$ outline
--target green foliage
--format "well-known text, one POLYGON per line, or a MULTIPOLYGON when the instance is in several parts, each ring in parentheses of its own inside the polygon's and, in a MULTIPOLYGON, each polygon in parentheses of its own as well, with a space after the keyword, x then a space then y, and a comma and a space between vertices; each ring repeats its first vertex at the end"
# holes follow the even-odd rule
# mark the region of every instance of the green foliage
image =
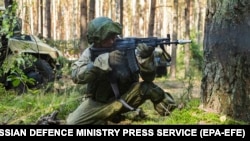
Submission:
MULTIPOLYGON (((0 116, 0 124, 36 124, 36 123, 40 117, 51 113, 56 110, 59 111, 58 116, 57 116, 60 120, 64 121, 70 112, 71 112, 78 106, 82 99, 82 94, 86 89, 84 85, 69 85, 70 81, 67 82, 58 80, 54 82, 49 83, 41 89, 30 89, 25 93, 21 95, 17 95, 16 91, 6 91, 2 85, 0 85, 0 116)), ((26 64, 28 59, 33 60, 31 56, 24 56, 20 58, 26 59, 26 64)), ((23 62, 21 59, 17 62, 23 62)), ((27 65, 26 67, 30 66, 25 64, 27 65)))
POLYGON ((15 28, 17 28, 18 23, 18 19, 16 15, 17 8, 18 8, 16 0, 15 2, 14 0, 12 5, 7 7, 5 11, 1 12, 0 16, 1 22, 1 26, 0 35, 6 35, 7 38, 11 37, 13 35, 15 28))
MULTIPOLYGON (((6 91, 4 86, 1 82, 0 84, 0 93, 5 94, 7 94, 7 91, 6 91)), ((1 98, 1 97, 0 96, 0 98, 1 98)))
MULTIPOLYGON (((202 71, 203 63, 203 52, 202 45, 199 45, 196 40, 196 34, 198 34, 194 31, 192 31, 191 36, 192 43, 189 45, 190 49, 190 70, 188 70, 190 74, 188 75, 196 76, 200 76, 202 71)), ((181 76, 182 72, 185 71, 185 55, 185 50, 183 45, 178 45, 177 62, 177 75, 180 76, 181 76)), ((180 78, 182 77, 178 77, 180 78)))
MULTIPOLYGON (((0 116, 0 124, 35 124, 39 117, 43 115, 49 114, 53 112, 54 110, 58 110, 59 112, 58 118, 63 120, 67 117, 69 113, 73 111, 79 104, 81 102, 82 94, 85 88, 78 85, 73 87, 66 85, 66 88, 64 90, 58 89, 52 89, 55 85, 54 83, 48 85, 46 89, 34 90, 30 90, 26 93, 22 95, 16 95, 16 93, 12 91, 6 91, 1 84, 0 87, 0 116)), ((200 99, 190 99, 189 95, 192 91, 193 86, 191 81, 195 73, 192 73, 189 77, 188 81, 190 81, 188 87, 181 98, 179 103, 183 102, 185 104, 185 108, 175 109, 171 115, 166 117, 159 116, 153 108, 152 102, 148 101, 141 106, 146 113, 147 115, 146 119, 136 120, 133 112, 127 115, 128 121, 131 124, 197 124, 245 124, 239 121, 235 121, 223 115, 216 114, 203 111, 199 107, 200 103, 200 99)), ((2 67, 4 72, 11 70, 11 74, 8 78, 9 81, 13 81, 13 84, 16 85, 22 82, 33 81, 26 78, 18 68, 18 66, 27 67, 33 63, 27 60, 32 60, 32 56, 16 56, 15 58, 8 60, 14 62, 8 62, 2 67)), ((200 46, 192 42, 191 47, 192 57, 195 63, 191 64, 198 68, 202 65, 202 58, 200 46)), ((177 64, 178 70, 184 70, 184 50, 181 50, 178 54, 177 64)), ((70 74, 69 68, 65 67, 61 69, 63 73, 70 74)), ((63 62, 63 64, 70 63, 64 58, 59 58, 58 61, 63 62)), ((55 82, 59 85, 64 85, 65 81, 63 82, 55 82)), ((161 78, 163 82, 167 78, 161 78)))
POLYGON ((179 78, 183 78, 185 76, 181 77, 183 72, 185 69, 184 57, 185 57, 184 45, 178 45, 176 64, 177 77, 179 78))
MULTIPOLYGON (((53 91, 48 92, 43 90, 29 90, 29 92, 25 94, 17 96, 14 92, 10 91, 6 92, 4 89, 0 89, 0 116, 0 124, 35 124, 40 117, 51 113, 56 110, 60 111, 59 112, 58 117, 61 120, 65 120, 69 113, 76 109, 76 108, 80 103, 83 95, 82 94, 85 88, 85 87, 80 88, 78 85, 73 87, 67 87, 63 92, 59 92, 59 90, 53 91)), ((141 119, 136 117, 136 112, 130 112, 124 115, 127 117, 126 123, 129 124, 154 125, 157 124, 163 125, 174 124, 185 125, 192 124, 196 125, 203 124, 233 124, 237 125, 241 124, 245 124, 244 122, 236 121, 226 116, 210 112, 204 111, 199 108, 200 104, 200 99, 192 99, 187 102, 183 108, 178 108, 173 111, 170 116, 159 116, 153 108, 151 101, 146 101, 141 107, 147 115, 146 118, 141 119)))
POLYGON ((33 91, 19 96, 10 93, 6 95, 0 94, 0 114, 4 116, 0 116, 0 124, 35 124, 36 122, 41 116, 52 113, 54 110, 58 110, 59 112, 58 118, 64 120, 69 113, 70 112, 77 107, 79 103, 81 98, 81 95, 74 93, 65 93, 61 95, 53 93, 46 93, 46 94, 41 90, 37 90, 37 92, 36 93, 34 89, 33 91))
POLYGON ((191 49, 192 66, 196 68, 200 71, 202 70, 203 62, 203 51, 202 46, 197 43, 195 39, 196 37, 196 35, 194 31, 191 33, 191 37, 192 41, 190 51, 191 49))
POLYGON ((1 76, 5 75, 3 74, 8 74, 7 79, 8 82, 11 82, 14 87, 16 87, 20 85, 20 83, 24 84, 24 85, 28 83, 30 84, 34 84, 35 80, 32 78, 28 78, 23 71, 23 69, 30 67, 36 59, 32 56, 31 55, 27 55, 21 54, 23 55, 19 55, 15 54, 17 55, 10 55, 9 54, 8 59, 6 59, 2 65, 1 70, 0 68, 1 76))
POLYGON ((243 125, 247 123, 245 123, 240 121, 236 121, 227 116, 214 113, 206 112, 199 108, 200 103, 200 99, 191 99, 193 100, 189 101, 185 107, 181 109, 177 109, 172 112, 170 116, 164 117, 157 115, 154 110, 149 107, 152 107, 152 104, 150 102, 146 103, 142 106, 145 110, 148 116, 144 119, 139 121, 133 121, 132 124, 150 124, 155 125, 153 124, 170 125, 170 124, 177 125, 190 125, 209 124, 214 124, 221 125, 226 124, 224 125, 233 124, 237 125, 241 124, 243 125))
MULTIPOLYGON (((34 83, 34 80, 30 78, 27 77, 21 69, 20 66, 24 66, 25 58, 23 58, 17 55, 9 55, 11 56, 7 56, 7 57, 1 66, 0 73, 0 77, 4 77, 7 73, 8 75, 6 79, 11 82, 14 87, 18 86, 21 83, 26 84, 24 83, 28 82, 32 84, 34 83)), ((17 7, 18 9, 17 2, 13 0, 13 4, 7 7, 5 11, 1 11, 0 15, 1 25, 0 36, 6 36, 4 37, 9 38, 12 36, 13 36, 15 30, 19 30, 20 26, 18 22, 18 19, 16 15, 17 7)))

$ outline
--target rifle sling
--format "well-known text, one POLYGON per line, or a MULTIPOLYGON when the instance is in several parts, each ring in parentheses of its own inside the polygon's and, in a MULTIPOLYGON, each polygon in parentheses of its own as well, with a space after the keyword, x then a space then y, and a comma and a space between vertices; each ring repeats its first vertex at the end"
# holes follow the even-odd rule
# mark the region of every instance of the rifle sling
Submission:
POLYGON ((164 52, 163 55, 166 60, 166 61, 171 62, 171 57, 169 53, 165 50, 164 45, 160 45, 160 47, 163 51, 164 52))
POLYGON ((125 101, 121 98, 117 83, 114 79, 114 75, 113 78, 111 73, 110 72, 111 75, 109 75, 110 81, 111 86, 113 91, 115 95, 115 98, 122 103, 123 106, 132 111, 133 111, 137 110, 131 106, 125 101))

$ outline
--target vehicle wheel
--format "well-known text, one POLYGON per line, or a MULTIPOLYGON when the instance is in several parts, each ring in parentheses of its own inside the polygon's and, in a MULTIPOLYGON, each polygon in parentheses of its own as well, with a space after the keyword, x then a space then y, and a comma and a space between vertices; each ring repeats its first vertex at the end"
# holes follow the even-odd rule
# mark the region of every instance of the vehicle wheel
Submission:
POLYGON ((22 84, 24 83, 20 83, 17 87, 13 87, 11 83, 12 82, 9 82, 9 86, 10 86, 16 90, 19 95, 24 93, 27 92, 27 88, 40 88, 42 86, 46 85, 47 83, 55 80, 55 76, 54 72, 52 68, 49 64, 49 63, 42 59, 37 59, 37 61, 30 67, 22 71, 26 74, 24 75, 28 76, 30 78, 36 79, 35 80, 34 84, 28 83, 22 84))
POLYGON ((47 83, 55 80, 55 76, 53 68, 49 65, 49 63, 42 59, 38 59, 34 64, 34 65, 31 70, 30 68, 29 71, 25 71, 27 76, 31 78, 34 78, 36 80, 35 85, 31 85, 31 84, 28 85, 30 88, 35 87, 38 85, 43 84, 47 84, 47 83))

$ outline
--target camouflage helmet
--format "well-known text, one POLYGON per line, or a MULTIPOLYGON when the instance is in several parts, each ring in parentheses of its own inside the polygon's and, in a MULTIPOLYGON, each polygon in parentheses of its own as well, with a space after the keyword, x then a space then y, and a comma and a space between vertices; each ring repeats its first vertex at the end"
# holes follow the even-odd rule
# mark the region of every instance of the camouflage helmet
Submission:
POLYGON ((88 27, 87 33, 87 37, 88 43, 92 44, 93 43, 99 43, 103 40, 110 36, 115 34, 118 35, 122 33, 122 25, 118 23, 113 21, 109 18, 105 17, 98 17, 89 22, 88 27))

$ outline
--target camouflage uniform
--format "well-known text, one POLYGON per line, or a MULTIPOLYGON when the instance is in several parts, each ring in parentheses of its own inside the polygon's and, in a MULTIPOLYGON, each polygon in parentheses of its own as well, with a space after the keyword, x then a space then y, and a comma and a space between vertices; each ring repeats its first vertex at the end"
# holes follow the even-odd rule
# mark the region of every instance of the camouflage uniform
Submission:
MULTIPOLYGON (((109 64, 109 53, 104 53, 96 57, 94 61, 91 61, 91 54, 90 49, 93 45, 93 44, 83 52, 78 61, 74 62, 72 65, 72 78, 75 83, 80 84, 87 84, 87 95, 89 95, 89 98, 85 98, 79 107, 67 117, 67 124, 106 124, 108 120, 110 120, 117 115, 130 111, 130 110, 123 105, 120 101, 116 100, 115 96, 109 81, 108 74, 112 69, 109 64)), ((130 74, 129 77, 123 78, 125 77, 116 78, 118 79, 117 83, 121 97, 125 101, 131 106, 135 108, 139 107, 142 104, 148 99, 152 101, 154 108, 159 114, 164 116, 169 114, 176 106, 175 102, 171 95, 165 92, 159 87, 153 83, 155 76, 155 66, 153 54, 146 58, 142 58, 137 56, 138 63, 140 64, 140 73, 138 74, 130 74), (139 81, 139 75, 140 75, 142 81, 139 81)), ((89 24, 88 37, 88 41, 91 43, 99 42, 105 38, 104 36, 108 36, 108 33, 104 33, 105 31, 109 31, 111 27, 112 32, 118 35, 121 33, 121 26, 109 19, 104 17, 101 17, 96 19, 89 24), (94 30, 90 32, 90 28, 94 28, 92 27, 99 29, 99 34, 94 30), (98 41, 92 40, 93 35, 98 41), (95 35, 91 34, 89 34, 93 31, 95 35), (104 25, 108 25, 106 29, 104 25), (97 25, 100 24, 101 28, 97 25), (105 29, 103 32, 103 28, 105 29), (97 20, 98 22, 94 21, 97 20)))

